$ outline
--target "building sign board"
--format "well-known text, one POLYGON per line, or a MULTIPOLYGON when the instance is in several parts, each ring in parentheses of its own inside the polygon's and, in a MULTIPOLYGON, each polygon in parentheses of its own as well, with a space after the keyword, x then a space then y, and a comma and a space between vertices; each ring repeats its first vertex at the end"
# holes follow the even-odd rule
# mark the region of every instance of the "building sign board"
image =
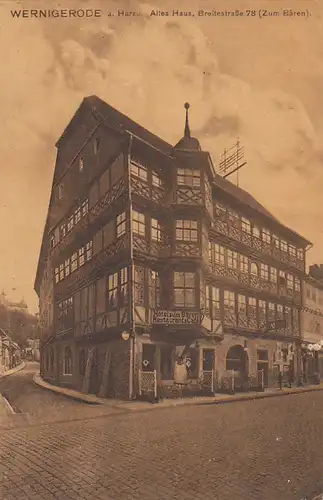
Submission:
POLYGON ((181 310, 160 310, 158 309, 153 311, 153 321, 152 319, 153 324, 157 324, 172 325, 174 324, 179 325, 189 325, 200 324, 201 320, 200 312, 185 311, 181 310))

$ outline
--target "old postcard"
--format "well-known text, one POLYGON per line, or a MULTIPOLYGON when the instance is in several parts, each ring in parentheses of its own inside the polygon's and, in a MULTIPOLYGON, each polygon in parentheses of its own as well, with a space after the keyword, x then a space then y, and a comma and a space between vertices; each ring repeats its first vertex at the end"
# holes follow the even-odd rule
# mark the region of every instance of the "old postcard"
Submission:
POLYGON ((323 257, 322 253, 323 127, 323 3, 315 0, 151 0, 59 0, 0 0, 0 100, 1 106, 0 267, 0 500, 100 499, 105 500, 323 500, 323 257))

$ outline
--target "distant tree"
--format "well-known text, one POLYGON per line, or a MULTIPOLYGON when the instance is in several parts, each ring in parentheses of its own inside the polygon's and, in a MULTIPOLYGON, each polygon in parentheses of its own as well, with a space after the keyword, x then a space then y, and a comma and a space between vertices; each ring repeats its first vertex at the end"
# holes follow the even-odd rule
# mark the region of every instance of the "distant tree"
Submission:
POLYGON ((36 316, 30 314, 20 310, 11 309, 7 308, 3 305, 0 305, 0 327, 9 334, 13 341, 17 342, 21 348, 27 347, 27 339, 34 339, 38 337, 38 321, 36 316))

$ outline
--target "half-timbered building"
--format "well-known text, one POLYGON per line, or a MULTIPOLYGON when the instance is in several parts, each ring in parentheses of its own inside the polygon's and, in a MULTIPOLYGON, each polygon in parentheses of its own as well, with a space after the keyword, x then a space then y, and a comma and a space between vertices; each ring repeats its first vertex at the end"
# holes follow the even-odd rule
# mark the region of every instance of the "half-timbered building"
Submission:
POLYGON ((283 225, 249 194, 215 172, 211 157, 190 134, 187 105, 184 137, 174 146, 168 144, 93 95, 85 99, 57 143, 57 157, 49 209, 35 285, 43 312, 54 311, 42 348, 41 375, 49 381, 106 397, 131 398, 151 392, 158 396, 221 390, 233 383, 246 388, 259 385, 259 373, 264 386, 272 384, 275 368, 294 376, 299 371, 301 284, 305 270, 305 255, 308 241, 283 225))

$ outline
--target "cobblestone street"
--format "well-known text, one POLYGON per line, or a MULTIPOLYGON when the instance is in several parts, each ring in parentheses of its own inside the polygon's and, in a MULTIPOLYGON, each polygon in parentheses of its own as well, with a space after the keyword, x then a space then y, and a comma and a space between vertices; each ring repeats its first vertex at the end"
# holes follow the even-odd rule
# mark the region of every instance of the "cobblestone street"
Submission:
MULTIPOLYGON (((179 499, 196 500, 274 500, 311 499, 322 491, 323 473, 323 392, 310 393, 216 406, 177 407, 137 413, 117 412, 95 418, 88 418, 88 405, 64 399, 64 403, 57 395, 45 391, 39 396, 40 388, 35 388, 40 404, 47 404, 50 412, 55 408, 64 414, 66 422, 46 423, 2 431, 0 439, 1 500, 26 499, 81 499, 126 500, 130 499, 165 500, 179 499), (83 420, 68 421, 68 413, 79 406, 84 409, 83 420)), ((26 401, 23 410, 30 410, 36 404, 32 389, 25 388, 26 401)), ((7 379, 7 386, 27 375, 22 372, 7 379)), ((20 405, 25 396, 20 395, 20 405)))

